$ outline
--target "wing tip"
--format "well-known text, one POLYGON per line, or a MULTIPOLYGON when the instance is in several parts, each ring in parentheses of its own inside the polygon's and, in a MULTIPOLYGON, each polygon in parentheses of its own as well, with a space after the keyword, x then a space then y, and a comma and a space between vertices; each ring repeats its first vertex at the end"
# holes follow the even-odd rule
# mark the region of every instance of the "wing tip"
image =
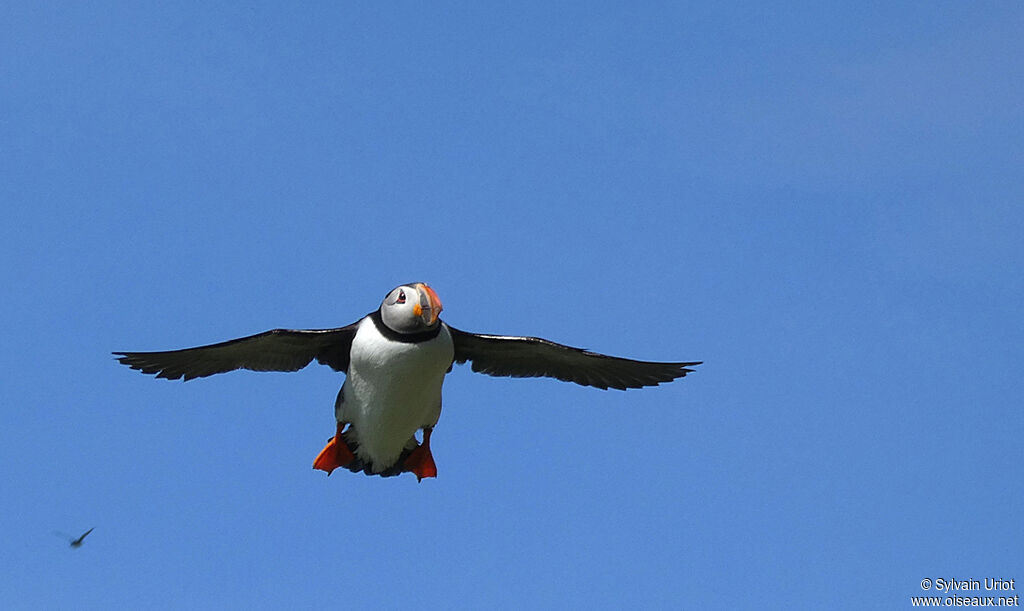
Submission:
POLYGON ((148 364, 143 359, 146 353, 120 352, 110 353, 116 357, 116 361, 132 369, 147 375, 153 375, 157 378, 161 378, 171 380, 176 380, 183 377, 185 382, 191 379, 187 373, 173 371, 168 367, 158 365, 148 364))

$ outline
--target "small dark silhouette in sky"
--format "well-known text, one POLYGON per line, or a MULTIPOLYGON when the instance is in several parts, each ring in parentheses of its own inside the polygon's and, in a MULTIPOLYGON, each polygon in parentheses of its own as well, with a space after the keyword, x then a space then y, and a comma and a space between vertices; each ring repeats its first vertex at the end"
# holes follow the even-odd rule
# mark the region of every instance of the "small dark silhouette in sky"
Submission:
POLYGON ((81 547, 86 536, 88 536, 95 528, 91 528, 85 532, 77 537, 72 536, 65 533, 55 531, 54 534, 63 538, 67 539, 71 548, 77 548, 81 547))

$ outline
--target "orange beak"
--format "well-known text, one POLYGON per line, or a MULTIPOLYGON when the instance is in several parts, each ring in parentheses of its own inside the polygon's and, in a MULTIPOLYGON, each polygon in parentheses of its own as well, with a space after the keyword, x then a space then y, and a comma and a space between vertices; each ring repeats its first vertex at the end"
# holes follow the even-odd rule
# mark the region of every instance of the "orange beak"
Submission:
POLYGON ((443 308, 441 301, 434 290, 424 283, 417 283, 415 286, 420 295, 420 302, 414 306, 414 314, 424 318, 424 322, 429 326, 435 324, 443 308))

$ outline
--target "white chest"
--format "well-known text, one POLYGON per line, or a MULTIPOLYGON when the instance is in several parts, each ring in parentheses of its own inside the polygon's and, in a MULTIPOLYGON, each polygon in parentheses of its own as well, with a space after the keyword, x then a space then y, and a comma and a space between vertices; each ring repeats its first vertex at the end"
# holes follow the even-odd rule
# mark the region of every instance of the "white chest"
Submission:
POLYGON ((440 414, 442 382, 453 358, 454 350, 451 335, 443 324, 440 333, 431 340, 414 343, 392 341, 382 336, 371 319, 363 319, 352 342, 348 373, 344 387, 344 400, 337 413, 339 421, 352 423, 359 442, 358 454, 382 469, 394 462, 418 429, 435 424, 440 414))

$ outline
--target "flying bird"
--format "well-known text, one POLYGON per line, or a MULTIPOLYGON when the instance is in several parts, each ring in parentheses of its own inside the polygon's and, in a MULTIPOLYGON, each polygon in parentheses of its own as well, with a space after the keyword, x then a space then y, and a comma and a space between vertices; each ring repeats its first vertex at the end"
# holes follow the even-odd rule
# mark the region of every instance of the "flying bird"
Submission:
POLYGON ((653 386, 685 376, 698 362, 647 362, 609 356, 539 338, 469 333, 455 328, 438 319, 443 306, 436 292, 424 282, 401 285, 388 292, 379 308, 351 325, 332 329, 306 330, 277 329, 215 344, 179 350, 156 352, 113 352, 119 362, 144 373, 171 380, 199 378, 239 369, 292 372, 306 367, 313 359, 347 375, 335 401, 336 432, 314 461, 313 467, 329 474, 337 468, 387 477, 411 471, 419 480, 438 474, 430 449, 430 437, 440 415, 442 382, 454 363, 471 363, 472 371, 500 377, 548 377, 603 389, 626 389, 653 386), (422 443, 415 436, 422 429, 422 443))
POLYGON ((81 547, 86 536, 88 536, 95 528, 90 528, 80 536, 76 537, 59 532, 55 531, 54 534, 63 538, 67 539, 71 548, 77 548, 81 547))

